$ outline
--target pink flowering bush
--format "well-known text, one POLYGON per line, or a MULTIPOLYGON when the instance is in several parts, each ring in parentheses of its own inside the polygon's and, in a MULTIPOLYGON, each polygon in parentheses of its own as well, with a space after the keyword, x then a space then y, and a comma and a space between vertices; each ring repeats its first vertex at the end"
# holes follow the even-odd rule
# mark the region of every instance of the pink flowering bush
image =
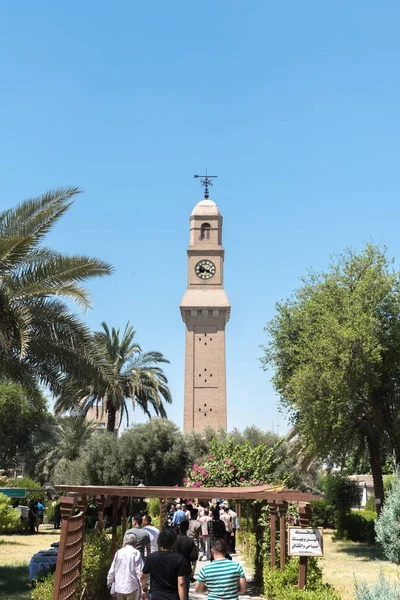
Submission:
POLYGON ((254 447, 247 443, 239 445, 232 440, 228 442, 221 442, 213 440, 210 453, 200 465, 196 463, 189 471, 184 481, 185 485, 191 487, 228 487, 275 484, 285 484, 285 479, 277 480, 275 473, 279 460, 279 451, 283 440, 272 446, 267 443, 261 443, 254 447))

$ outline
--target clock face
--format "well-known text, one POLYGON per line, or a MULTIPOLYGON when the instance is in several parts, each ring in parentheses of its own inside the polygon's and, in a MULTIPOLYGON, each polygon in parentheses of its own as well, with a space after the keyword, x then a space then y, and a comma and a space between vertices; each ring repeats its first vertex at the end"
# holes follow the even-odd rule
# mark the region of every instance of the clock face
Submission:
POLYGON ((216 270, 215 264, 209 260, 200 260, 195 266, 195 272, 198 277, 205 280, 212 278, 215 274, 216 270))

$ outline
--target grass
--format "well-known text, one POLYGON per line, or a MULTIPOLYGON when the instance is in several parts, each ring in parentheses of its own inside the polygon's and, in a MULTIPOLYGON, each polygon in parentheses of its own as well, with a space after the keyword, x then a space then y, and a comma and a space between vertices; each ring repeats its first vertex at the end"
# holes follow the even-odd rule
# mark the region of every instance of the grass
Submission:
POLYGON ((0 598, 4 598, 4 600, 30 600, 30 591, 28 587, 29 577, 28 564, 32 555, 41 550, 50 548, 52 543, 59 540, 59 531, 55 531, 50 529, 46 530, 45 529, 38 534, 34 535, 18 535, 4 536, 0 537, 0 598))
POLYGON ((397 580, 399 572, 397 566, 389 562, 385 559, 379 546, 369 546, 364 544, 347 541, 333 541, 333 532, 329 531, 324 531, 324 556, 321 562, 325 581, 332 584, 341 596, 342 600, 354 600, 354 577, 371 582, 376 580, 380 569, 382 568, 385 574, 397 580))

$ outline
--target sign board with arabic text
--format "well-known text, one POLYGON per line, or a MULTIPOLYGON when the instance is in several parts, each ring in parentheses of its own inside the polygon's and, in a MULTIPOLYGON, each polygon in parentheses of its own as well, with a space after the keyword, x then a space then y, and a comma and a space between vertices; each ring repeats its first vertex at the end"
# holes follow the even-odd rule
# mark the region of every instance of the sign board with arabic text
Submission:
POLYGON ((288 529, 289 533, 288 538, 288 552, 289 556, 305 556, 314 557, 323 556, 323 533, 322 528, 312 528, 290 527, 288 529))

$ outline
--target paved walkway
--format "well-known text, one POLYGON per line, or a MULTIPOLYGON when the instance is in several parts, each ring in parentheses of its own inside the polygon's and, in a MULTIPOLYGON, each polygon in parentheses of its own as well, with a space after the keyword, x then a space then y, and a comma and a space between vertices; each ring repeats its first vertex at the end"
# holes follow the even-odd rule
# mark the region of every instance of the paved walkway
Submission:
MULTIPOLYGON (((252 577, 253 573, 246 565, 245 560, 242 561, 239 553, 233 556, 233 561, 241 563, 244 569, 248 585, 248 590, 246 594, 240 596, 240 599, 247 600, 256 600, 261 599, 252 589, 252 577)), ((200 594, 195 592, 195 583, 190 584, 190 589, 189 596, 190 600, 205 600, 208 596, 205 594, 200 594)), ((198 561, 196 567, 196 571, 195 576, 196 579, 201 567, 210 562, 203 559, 202 561, 198 561)))

